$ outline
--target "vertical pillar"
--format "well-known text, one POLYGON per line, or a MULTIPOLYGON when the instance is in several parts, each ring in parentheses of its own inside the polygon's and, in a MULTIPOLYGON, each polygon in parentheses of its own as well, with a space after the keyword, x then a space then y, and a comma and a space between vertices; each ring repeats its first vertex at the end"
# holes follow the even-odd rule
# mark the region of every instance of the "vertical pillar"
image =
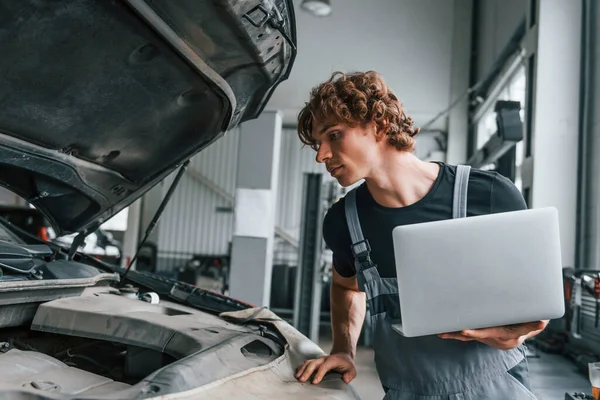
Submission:
POLYGON ((600 269, 600 183, 597 178, 597 174, 600 169, 600 135, 598 134, 600 126, 599 112, 600 87, 598 78, 599 74, 598 62, 600 55, 597 51, 597 43, 600 37, 600 21, 598 17, 598 5, 596 0, 583 0, 584 8, 582 56, 582 92, 580 140, 579 211, 578 221, 579 233, 577 240, 578 249, 575 268, 588 269, 600 269))
POLYGON ((531 0, 528 22, 528 32, 524 42, 527 52, 528 83, 525 148, 525 157, 523 165, 523 191, 530 207, 536 208, 552 206, 559 210, 563 261, 563 266, 574 266, 578 193, 578 174, 581 49, 582 27, 582 1, 531 0))
POLYGON ((257 119, 246 122, 241 127, 238 154, 238 167, 235 197, 235 209, 234 228, 231 253, 230 288, 230 296, 257 306, 269 306, 271 283, 275 219, 275 206, 277 189, 282 120, 281 113, 274 111, 265 111, 257 119))
POLYGON ((304 196, 303 201, 299 264, 297 269, 294 305, 293 325, 303 334, 313 341, 318 341, 320 324, 321 298, 322 282, 323 277, 320 263, 322 246, 322 221, 323 217, 322 186, 323 173, 305 173, 304 178, 304 196))
POLYGON ((469 96, 465 94, 469 88, 471 56, 472 26, 473 0, 455 0, 455 10, 452 49, 451 82, 450 91, 450 102, 453 106, 448 115, 448 135, 446 161, 451 164, 463 163, 467 161, 469 118, 469 96))

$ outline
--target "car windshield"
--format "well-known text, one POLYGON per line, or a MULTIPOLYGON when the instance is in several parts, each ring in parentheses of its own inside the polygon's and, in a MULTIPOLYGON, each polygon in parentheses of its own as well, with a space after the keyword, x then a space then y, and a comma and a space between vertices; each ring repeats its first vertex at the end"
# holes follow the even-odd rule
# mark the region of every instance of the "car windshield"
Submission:
MULTIPOLYGON (((5 241, 16 244, 41 243, 34 239, 38 239, 43 242, 56 244, 66 249, 70 249, 77 234, 71 234, 58 237, 48 219, 43 215, 41 211, 31 205, 24 199, 4 188, 0 188, 0 241, 5 241)), ((108 264, 120 265, 122 249, 121 242, 124 230, 118 223, 112 223, 108 228, 122 228, 116 231, 104 231, 102 227, 86 236, 83 244, 78 248, 79 252, 92 256, 108 264), (115 234, 120 236, 115 238, 115 234)), ((121 222, 122 226, 122 213, 119 213, 121 222)), ((126 223, 127 214, 124 214, 126 223)))
POLYGON ((0 241, 4 241, 16 244, 24 244, 26 243, 13 233, 12 233, 11 229, 1 217, 0 218, 0 241))

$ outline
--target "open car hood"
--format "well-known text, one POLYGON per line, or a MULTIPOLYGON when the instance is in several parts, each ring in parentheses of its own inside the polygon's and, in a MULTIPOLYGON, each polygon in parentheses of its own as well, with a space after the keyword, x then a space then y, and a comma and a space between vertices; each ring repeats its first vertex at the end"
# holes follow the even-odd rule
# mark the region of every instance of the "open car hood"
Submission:
POLYGON ((240 123, 258 116, 278 84, 288 77, 296 55, 295 19, 291 0, 67 0, 0 0, 0 180, 0 184, 24 198, 46 215, 59 234, 91 231, 142 195, 185 161, 240 123))

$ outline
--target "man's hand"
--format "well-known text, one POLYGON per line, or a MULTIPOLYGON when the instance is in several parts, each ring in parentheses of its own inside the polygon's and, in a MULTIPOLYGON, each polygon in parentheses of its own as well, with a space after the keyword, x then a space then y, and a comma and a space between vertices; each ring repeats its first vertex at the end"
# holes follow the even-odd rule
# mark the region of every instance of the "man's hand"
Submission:
POLYGON ((549 322, 548 320, 498 327, 473 330, 465 330, 458 332, 438 335, 443 339, 451 339, 463 341, 469 341, 476 340, 495 348, 503 350, 509 350, 518 347, 527 339, 537 335, 545 329, 549 322))
POLYGON ((305 361, 297 370, 295 377, 301 382, 306 382, 316 369, 316 373, 312 383, 315 384, 320 383, 326 373, 330 371, 335 371, 341 374, 344 382, 348 384, 356 377, 356 370, 354 362, 350 355, 343 353, 338 353, 327 356, 323 356, 319 358, 305 361))

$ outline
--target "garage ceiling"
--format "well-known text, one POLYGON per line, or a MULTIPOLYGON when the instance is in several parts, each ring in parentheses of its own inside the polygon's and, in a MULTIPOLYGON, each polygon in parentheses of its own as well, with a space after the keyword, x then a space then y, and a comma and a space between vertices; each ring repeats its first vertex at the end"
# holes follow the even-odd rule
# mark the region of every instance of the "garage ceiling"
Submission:
MULTIPOLYGON (((294 0, 297 21, 298 53, 295 65, 289 79, 277 88, 267 108, 283 110, 285 123, 294 124, 299 110, 307 99, 311 88, 329 77, 333 71, 374 70, 380 72, 404 104, 418 126, 424 123, 449 106, 454 6, 455 0, 332 0, 333 13, 328 17, 318 18, 308 13, 300 7, 301 0, 294 0)), ((443 118, 435 127, 439 129, 446 129, 446 122, 443 118)))

